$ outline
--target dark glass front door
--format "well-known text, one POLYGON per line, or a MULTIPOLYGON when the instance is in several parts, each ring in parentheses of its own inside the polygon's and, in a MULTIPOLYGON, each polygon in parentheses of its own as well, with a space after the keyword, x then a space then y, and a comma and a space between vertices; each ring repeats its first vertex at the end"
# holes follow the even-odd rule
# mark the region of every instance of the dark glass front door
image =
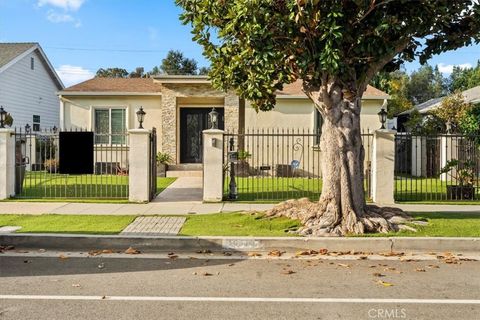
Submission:
MULTIPOLYGON (((203 143, 202 134, 203 130, 209 129, 211 125, 208 113, 213 109, 211 108, 180 108, 180 159, 181 163, 201 163, 203 159, 203 143)), ((224 108, 218 108, 216 109, 219 114, 219 129, 224 130, 224 108)))

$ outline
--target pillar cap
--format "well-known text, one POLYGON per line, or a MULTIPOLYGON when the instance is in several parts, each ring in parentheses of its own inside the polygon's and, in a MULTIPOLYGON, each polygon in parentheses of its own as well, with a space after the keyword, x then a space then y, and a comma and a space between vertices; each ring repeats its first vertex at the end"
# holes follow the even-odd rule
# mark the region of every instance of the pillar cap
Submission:
POLYGON ((204 130, 203 133, 212 134, 223 134, 224 132, 224 130, 216 129, 206 129, 208 130, 204 130))
POLYGON ((128 133, 131 134, 149 134, 150 132, 150 130, 144 129, 132 129, 128 130, 128 133))

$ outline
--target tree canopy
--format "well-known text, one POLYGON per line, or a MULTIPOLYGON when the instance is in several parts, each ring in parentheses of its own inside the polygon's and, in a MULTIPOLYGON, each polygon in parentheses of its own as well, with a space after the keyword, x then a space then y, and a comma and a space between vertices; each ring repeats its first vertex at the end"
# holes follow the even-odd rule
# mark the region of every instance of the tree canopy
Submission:
POLYGON ((197 62, 193 59, 186 58, 181 51, 175 50, 170 50, 167 54, 167 56, 163 59, 161 64, 160 69, 163 73, 170 75, 197 75, 197 62))
MULTIPOLYGON (((394 71, 401 63, 418 58, 423 64, 433 55, 479 41, 479 5, 474 0, 400 0, 394 1, 354 0, 350 1, 290 0, 176 0, 177 4, 185 9, 181 17, 183 22, 192 24, 194 39, 204 47, 204 54, 212 63, 211 75, 214 86, 225 89, 234 88, 240 96, 252 101, 260 110, 269 110, 275 106, 275 92, 286 84, 298 79, 304 79, 304 88, 316 89, 334 83, 342 86, 347 96, 360 97, 373 76, 380 70, 394 71)), ((320 100, 328 98, 319 91, 320 100)))
POLYGON ((129 74, 128 71, 122 68, 118 68, 114 67, 115 68, 101 68, 97 70, 95 77, 110 78, 127 78, 129 74))

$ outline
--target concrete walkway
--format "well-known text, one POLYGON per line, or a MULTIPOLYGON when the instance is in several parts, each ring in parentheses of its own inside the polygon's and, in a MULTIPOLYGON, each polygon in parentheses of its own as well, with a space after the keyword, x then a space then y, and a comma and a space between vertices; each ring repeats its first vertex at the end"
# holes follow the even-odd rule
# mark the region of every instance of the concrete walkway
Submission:
POLYGON ((152 216, 148 217, 142 216, 138 217, 121 232, 120 235, 133 236, 172 236, 177 235, 182 227, 186 220, 186 217, 162 217, 152 216))
MULTIPOLYGON (((232 203, 228 202, 220 203, 204 203, 196 201, 159 202, 157 197, 157 201, 147 204, 116 204, 94 203, 59 203, 9 202, 0 202, 0 214, 71 214, 114 215, 156 215, 163 214, 174 215, 201 214, 242 211, 263 211, 272 208, 275 204, 239 203, 232 203)), ((462 213, 475 212, 480 213, 480 205, 425 205, 403 204, 396 204, 395 206, 410 212, 464 212, 462 213)))
POLYGON ((161 192, 153 202, 174 202, 197 201, 202 201, 203 197, 203 177, 179 177, 162 192, 161 192))

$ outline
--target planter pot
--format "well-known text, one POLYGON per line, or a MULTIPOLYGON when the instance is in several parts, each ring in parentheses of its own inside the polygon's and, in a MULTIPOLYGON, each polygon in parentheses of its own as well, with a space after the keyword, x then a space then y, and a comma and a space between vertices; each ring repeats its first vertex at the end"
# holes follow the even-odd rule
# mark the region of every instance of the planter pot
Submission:
POLYGON ((15 194, 21 194, 23 189, 23 185, 25 177, 26 165, 20 165, 15 167, 15 194))
POLYGON ((161 163, 157 163, 157 177, 166 177, 167 165, 161 163))
POLYGON ((475 192, 475 188, 472 186, 458 186, 452 185, 454 186, 447 186, 447 198, 453 200, 473 200, 474 198, 475 192))

